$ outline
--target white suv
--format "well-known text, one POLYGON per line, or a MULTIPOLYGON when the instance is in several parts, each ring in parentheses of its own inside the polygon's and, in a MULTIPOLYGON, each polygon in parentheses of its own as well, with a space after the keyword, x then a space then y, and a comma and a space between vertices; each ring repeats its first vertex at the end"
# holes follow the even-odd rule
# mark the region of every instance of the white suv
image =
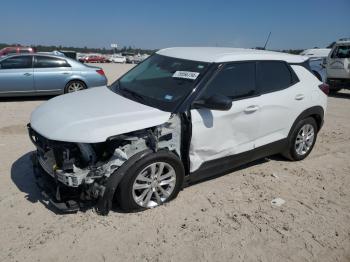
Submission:
POLYGON ((106 215, 116 200, 125 211, 150 208, 160 205, 174 198, 184 186, 206 178, 226 173, 243 164, 267 156, 280 153, 292 160, 302 160, 310 153, 315 143, 318 132, 322 126, 326 107, 328 86, 320 82, 307 68, 308 62, 305 57, 265 51, 227 48, 170 48, 159 51, 124 75, 109 88, 101 87, 53 98, 36 109, 28 126, 31 139, 37 148, 33 161, 39 183, 52 204, 63 211, 75 211, 87 203, 96 203, 97 211, 106 215))
POLYGON ((327 58, 325 63, 327 76, 327 82, 330 87, 330 91, 336 92, 344 88, 350 89, 350 38, 341 39, 336 42, 327 58))

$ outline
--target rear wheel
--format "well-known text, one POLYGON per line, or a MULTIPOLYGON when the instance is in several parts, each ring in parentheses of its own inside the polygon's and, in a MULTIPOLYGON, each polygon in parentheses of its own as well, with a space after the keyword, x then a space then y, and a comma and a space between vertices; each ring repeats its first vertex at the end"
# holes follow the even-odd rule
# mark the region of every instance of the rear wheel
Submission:
POLYGON ((135 210, 142 210, 155 207, 174 199, 178 194, 182 186, 184 175, 184 168, 179 158, 171 152, 164 151, 162 152, 152 153, 137 161, 130 167, 125 176, 118 187, 117 194, 117 200, 121 208, 128 211, 135 210))
POLYGON ((82 81, 74 80, 72 81, 71 81, 66 85, 65 89, 65 93, 70 93, 86 89, 86 86, 82 81))
POLYGON ((316 141, 318 129, 315 119, 309 116, 308 118, 301 120, 295 127, 289 139, 289 143, 287 151, 282 154, 286 157, 291 160, 296 161, 302 160, 308 156, 312 150, 316 141))

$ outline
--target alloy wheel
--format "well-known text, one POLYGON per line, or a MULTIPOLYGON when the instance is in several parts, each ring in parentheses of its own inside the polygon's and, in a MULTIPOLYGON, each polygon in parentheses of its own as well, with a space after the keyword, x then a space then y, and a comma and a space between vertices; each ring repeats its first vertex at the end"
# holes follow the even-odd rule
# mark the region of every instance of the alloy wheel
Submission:
POLYGON ((85 88, 83 84, 79 82, 73 82, 71 83, 70 83, 67 89, 67 92, 70 93, 82 90, 85 88))
POLYGON ((295 149, 298 155, 304 155, 308 153, 312 146, 315 138, 315 132, 314 127, 310 124, 306 124, 302 126, 297 135, 295 142, 295 149))
POLYGON ((171 195, 174 190, 176 183, 176 173, 173 167, 167 163, 163 162, 158 162, 150 164, 146 167, 137 175, 132 188, 132 193, 134 201, 140 206, 146 208, 151 208, 159 205, 165 202, 171 195))

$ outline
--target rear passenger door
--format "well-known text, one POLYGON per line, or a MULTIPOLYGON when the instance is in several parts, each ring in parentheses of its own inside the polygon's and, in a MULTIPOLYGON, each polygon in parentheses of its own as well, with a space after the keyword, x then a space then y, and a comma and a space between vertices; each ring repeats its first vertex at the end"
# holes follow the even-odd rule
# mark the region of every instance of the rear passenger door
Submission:
POLYGON ((256 67, 255 62, 240 62, 238 63, 229 63, 224 65, 202 93, 197 100, 200 100, 208 98, 215 94, 223 95, 231 98, 233 102, 231 110, 226 111, 222 111, 206 109, 191 109, 192 123, 192 138, 190 148, 191 173, 196 170, 205 162, 233 155, 254 149, 254 143, 259 134, 259 127, 260 123, 259 116, 259 97, 256 88, 256 83, 255 79, 256 67))
POLYGON ((37 92, 46 93, 63 93, 65 86, 69 80, 71 73, 71 67, 68 62, 64 59, 55 57, 45 56, 36 55, 34 59, 34 85, 37 92))
POLYGON ((287 63, 283 61, 259 61, 257 64, 257 85, 261 95, 260 100, 260 116, 261 124, 258 138, 255 143, 255 147, 259 147, 283 139, 287 137, 291 126, 297 117, 304 99, 307 94, 305 94, 295 74, 287 63))

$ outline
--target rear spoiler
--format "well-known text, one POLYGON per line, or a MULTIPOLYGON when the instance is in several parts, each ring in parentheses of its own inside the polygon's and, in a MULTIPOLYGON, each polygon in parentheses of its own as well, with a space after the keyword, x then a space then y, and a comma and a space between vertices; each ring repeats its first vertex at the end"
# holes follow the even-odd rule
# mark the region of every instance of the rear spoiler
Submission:
POLYGON ((301 66, 303 67, 313 74, 314 74, 310 66, 310 62, 309 64, 310 59, 308 57, 306 60, 300 63, 290 63, 288 64, 292 66, 293 65, 301 66))

